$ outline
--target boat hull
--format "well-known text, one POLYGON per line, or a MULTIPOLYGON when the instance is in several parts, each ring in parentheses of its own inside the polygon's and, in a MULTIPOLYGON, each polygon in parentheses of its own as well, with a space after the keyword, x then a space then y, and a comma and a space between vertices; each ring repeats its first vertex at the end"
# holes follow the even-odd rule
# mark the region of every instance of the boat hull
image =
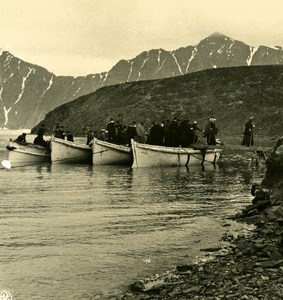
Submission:
POLYGON ((91 163, 92 159, 92 153, 91 148, 87 145, 80 144, 75 142, 68 141, 63 139, 52 137, 51 142, 51 162, 54 163, 91 163))
POLYGON ((92 148, 92 159, 93 165, 131 165, 132 163, 132 156, 131 147, 115 144, 99 140, 95 138, 93 141, 92 148))
POLYGON ((39 145, 35 145, 30 143, 23 144, 25 143, 18 143, 14 141, 10 141, 7 147, 6 147, 9 152, 8 153, 8 159, 10 162, 12 166, 21 166, 37 164, 43 163, 47 163, 51 162, 50 148, 48 147, 44 147, 39 145))
POLYGON ((212 146, 208 146, 197 149, 198 148, 190 148, 168 147, 151 145, 143 144, 138 143, 133 140, 131 142, 133 154, 133 161, 132 168, 149 167, 176 167, 194 165, 199 165, 207 163, 216 163, 220 157, 222 149, 214 148, 209 148, 212 146))

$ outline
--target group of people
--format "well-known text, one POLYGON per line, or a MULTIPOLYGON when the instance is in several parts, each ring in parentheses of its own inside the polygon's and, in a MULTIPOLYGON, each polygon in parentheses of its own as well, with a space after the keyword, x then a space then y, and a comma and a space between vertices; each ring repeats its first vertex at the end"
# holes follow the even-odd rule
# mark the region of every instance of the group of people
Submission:
MULTIPOLYGON (((161 145, 175 147, 186 147, 200 142, 199 133, 201 134, 201 138, 205 138, 207 145, 216 145, 217 141, 216 137, 218 133, 218 128, 216 124, 216 118, 212 117, 211 116, 204 129, 201 129, 198 125, 197 121, 190 122, 187 118, 181 120, 175 117, 171 120, 166 120, 160 123, 154 121, 148 131, 145 130, 143 122, 139 122, 133 121, 127 126, 122 123, 111 118, 107 124, 105 129, 101 129, 98 133, 91 130, 89 125, 87 128, 87 139, 86 144, 90 145, 94 137, 111 143, 122 144, 130 144, 130 140, 133 139, 141 143, 145 143, 153 145, 161 145)), ((250 117, 248 121, 245 125, 244 136, 241 144, 245 146, 249 147, 254 145, 254 135, 253 131, 255 127, 254 121, 254 117, 250 117)), ((64 139, 74 142, 73 136, 70 132, 66 132, 63 125, 56 124, 55 128, 53 131, 53 136, 57 138, 64 139)), ((34 140, 34 144, 44 146, 48 146, 50 141, 43 140, 46 126, 42 123, 37 132, 37 135, 34 140)), ((26 143, 26 133, 22 133, 16 140, 17 142, 26 143)))
MULTIPOLYGON (((37 132, 37 136, 34 139, 33 144, 42 146, 47 147, 49 146, 50 142, 51 141, 48 141, 44 140, 44 135, 46 127, 44 123, 42 123, 37 132)), ((23 133, 17 137, 15 141, 22 144, 26 144, 27 143, 26 138, 26 133, 23 133)))
POLYGON ((107 123, 105 128, 102 129, 98 132, 94 132, 90 130, 90 127, 88 127, 87 134, 87 140, 86 144, 90 144, 92 139, 96 137, 100 140, 107 141, 111 143, 122 144, 130 144, 130 139, 134 139, 140 142, 145 142, 145 138, 146 134, 143 122, 138 123, 135 121, 133 121, 127 126, 120 121, 115 121, 112 117, 108 123, 107 123))
POLYGON ((161 145, 175 147, 186 147, 195 144, 199 141, 199 133, 206 138, 207 145, 217 145, 216 136, 218 132, 218 129, 216 125, 216 119, 211 117, 204 130, 199 127, 197 121, 190 122, 189 119, 178 119, 175 117, 171 120, 168 119, 160 123, 154 121, 147 132, 143 122, 132 121, 128 126, 123 125, 120 121, 115 121, 112 117, 106 126, 106 127, 96 134, 88 130, 87 139, 87 144, 89 144, 95 135, 99 139, 113 143, 122 144, 130 144, 130 140, 133 139, 141 143, 145 143, 153 145, 161 145))
POLYGON ((64 139, 66 139, 68 141, 74 142, 74 138, 72 133, 69 131, 65 131, 65 127, 64 126, 59 124, 60 123, 56 123, 55 125, 55 129, 53 131, 53 136, 57 138, 64 139))

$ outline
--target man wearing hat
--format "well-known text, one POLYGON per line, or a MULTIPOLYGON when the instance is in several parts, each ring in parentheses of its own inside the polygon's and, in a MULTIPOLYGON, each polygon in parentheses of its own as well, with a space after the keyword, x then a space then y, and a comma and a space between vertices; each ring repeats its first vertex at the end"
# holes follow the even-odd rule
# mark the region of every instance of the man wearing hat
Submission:
POLYGON ((216 136, 218 133, 218 128, 216 126, 216 118, 212 117, 210 117, 210 119, 205 128, 204 136, 207 138, 207 144, 210 145, 216 145, 216 136))
POLYGON ((249 147, 254 145, 254 139, 253 130, 255 126, 253 122, 254 118, 253 115, 252 118, 251 116, 247 122, 246 122, 245 126, 244 135, 242 143, 242 145, 249 147))

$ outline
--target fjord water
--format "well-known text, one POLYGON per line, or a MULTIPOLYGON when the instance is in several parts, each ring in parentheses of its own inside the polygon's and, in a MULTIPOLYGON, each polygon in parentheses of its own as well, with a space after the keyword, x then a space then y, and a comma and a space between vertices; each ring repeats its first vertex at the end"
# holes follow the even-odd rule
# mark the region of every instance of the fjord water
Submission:
MULTIPOLYGON (((246 156, 234 154, 223 155, 217 167, 209 165, 203 169, 200 165, 192 168, 137 169, 121 166, 94 167, 86 165, 63 165, 49 164, 8 169, 0 168, 1 191, 0 198, 0 230, 1 234, 0 277, 0 290, 11 291, 15 299, 109 299, 123 292, 132 281, 171 269, 178 264, 189 263, 207 254, 201 249, 226 246, 221 237, 224 233, 241 234, 248 230, 248 226, 226 219, 250 203, 252 198, 250 194, 251 182, 260 180, 264 170, 254 168, 246 156)), ((0 136, 0 160, 7 159, 6 147, 7 137, 0 136)))

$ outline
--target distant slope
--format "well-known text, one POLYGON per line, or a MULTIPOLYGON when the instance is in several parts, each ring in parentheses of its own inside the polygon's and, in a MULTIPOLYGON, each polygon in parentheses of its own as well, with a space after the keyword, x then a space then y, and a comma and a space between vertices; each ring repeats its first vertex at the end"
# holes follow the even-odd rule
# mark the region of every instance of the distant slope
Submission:
MULTIPOLYGON (((62 105, 46 115, 45 121, 50 131, 55 122, 59 122, 76 134, 82 134, 83 128, 88 125, 97 130, 104 128, 110 117, 122 119, 126 124, 133 120, 145 122, 147 129, 153 121, 161 121, 175 116, 179 118, 187 117, 191 120, 199 121, 200 126, 204 127, 210 116, 216 116, 221 134, 240 135, 243 131, 243 127, 249 116, 254 115, 258 133, 265 134, 283 134, 283 66, 256 66, 254 67, 238 67, 207 70, 181 76, 164 79, 126 83, 102 88, 88 95, 83 96, 72 102, 62 105)), ((37 127, 32 130, 36 131, 37 127)))
POLYGON ((237 66, 272 65, 278 65, 283 64, 283 53, 282 48, 261 46, 256 48, 218 33, 215 33, 200 41, 197 45, 192 45, 171 51, 160 49, 153 49, 143 52, 128 60, 122 59, 107 72, 76 77, 68 76, 58 76, 39 66, 25 62, 6 51, 0 51, 0 127, 16 128, 23 127, 30 128, 43 119, 46 113, 63 104, 90 93, 102 87, 120 83, 174 77, 206 69, 212 69, 237 66))

